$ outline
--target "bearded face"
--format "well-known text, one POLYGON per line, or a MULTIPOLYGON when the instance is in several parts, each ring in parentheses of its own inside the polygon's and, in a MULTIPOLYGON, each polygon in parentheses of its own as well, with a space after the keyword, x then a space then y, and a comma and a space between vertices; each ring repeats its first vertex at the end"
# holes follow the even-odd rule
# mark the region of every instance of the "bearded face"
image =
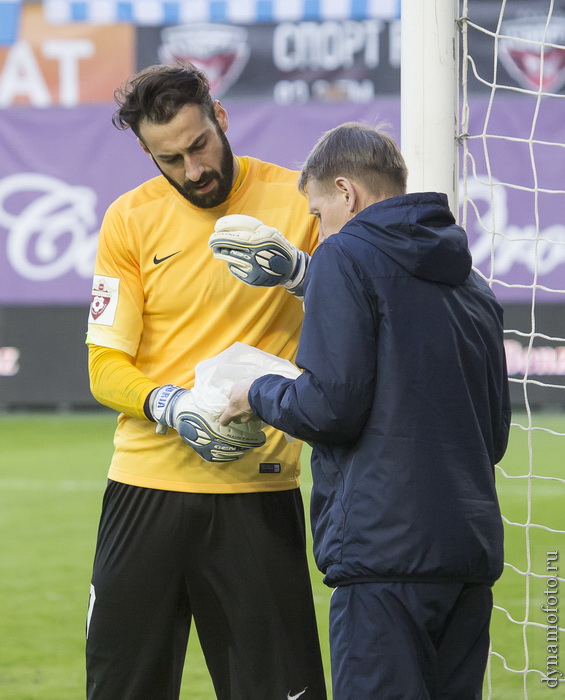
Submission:
POLYGON ((143 148, 151 157, 162 174, 175 189, 194 206, 205 209, 217 206, 226 200, 233 184, 234 176, 234 157, 224 132, 227 128, 227 115, 218 101, 213 115, 206 114, 198 105, 190 104, 184 105, 170 121, 164 124, 142 121, 139 128, 139 141, 143 148))
POLYGON ((232 186, 234 171, 234 163, 233 154, 229 143, 223 131, 217 125, 217 134, 222 146, 222 154, 218 169, 212 167, 205 171, 196 182, 186 179, 182 185, 178 183, 164 171, 154 159, 158 168, 173 187, 194 206, 205 209, 215 207, 226 201, 232 186))

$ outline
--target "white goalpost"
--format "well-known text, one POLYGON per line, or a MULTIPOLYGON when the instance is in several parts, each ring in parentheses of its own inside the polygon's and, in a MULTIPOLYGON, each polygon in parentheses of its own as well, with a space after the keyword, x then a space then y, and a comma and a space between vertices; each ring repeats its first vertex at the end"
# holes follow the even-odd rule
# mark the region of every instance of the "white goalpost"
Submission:
POLYGON ((457 3, 453 0, 401 0, 401 147, 409 172, 408 191, 438 191, 447 193, 452 211, 457 212, 458 147, 456 139, 458 115, 458 35, 455 30, 457 3))
POLYGON ((496 3, 471 0, 402 0, 401 146, 410 170, 409 191, 432 190, 447 192, 455 216, 468 233, 474 264, 485 276, 505 308, 505 340, 513 407, 512 430, 508 454, 496 470, 506 538, 504 574, 495 587, 490 656, 485 683, 485 698, 500 700, 556 698, 565 688, 565 92, 565 7, 556 0, 500 0, 496 3))

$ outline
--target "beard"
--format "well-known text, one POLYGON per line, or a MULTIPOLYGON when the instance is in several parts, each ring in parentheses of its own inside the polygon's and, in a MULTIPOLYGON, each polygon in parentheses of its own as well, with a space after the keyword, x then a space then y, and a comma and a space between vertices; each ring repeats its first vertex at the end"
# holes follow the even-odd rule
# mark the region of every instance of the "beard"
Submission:
POLYGON ((197 182, 188 180, 181 186, 162 170, 154 159, 155 164, 167 181, 188 201, 194 206, 205 209, 216 207, 226 201, 232 187, 234 168, 234 162, 233 153, 227 138, 218 124, 216 128, 222 147, 222 156, 219 170, 211 169, 203 173, 197 182), (218 183, 216 187, 207 193, 200 193, 198 189, 214 180, 218 183))

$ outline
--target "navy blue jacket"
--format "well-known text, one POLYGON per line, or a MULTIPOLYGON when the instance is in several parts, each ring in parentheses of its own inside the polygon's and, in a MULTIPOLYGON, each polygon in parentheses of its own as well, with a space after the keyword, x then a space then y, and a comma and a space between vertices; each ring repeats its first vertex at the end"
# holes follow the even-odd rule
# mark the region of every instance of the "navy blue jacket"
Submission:
POLYGON ((253 382, 248 398, 254 411, 266 422, 312 444, 313 490, 311 508, 315 559, 329 586, 374 581, 449 581, 494 583, 503 568, 503 529, 495 487, 494 464, 503 457, 507 444, 510 414, 501 307, 483 278, 473 271, 465 231, 455 224, 444 194, 422 193, 395 197, 368 207, 318 247, 310 263, 305 292, 305 315, 297 359, 304 373, 295 381, 269 374, 253 382))

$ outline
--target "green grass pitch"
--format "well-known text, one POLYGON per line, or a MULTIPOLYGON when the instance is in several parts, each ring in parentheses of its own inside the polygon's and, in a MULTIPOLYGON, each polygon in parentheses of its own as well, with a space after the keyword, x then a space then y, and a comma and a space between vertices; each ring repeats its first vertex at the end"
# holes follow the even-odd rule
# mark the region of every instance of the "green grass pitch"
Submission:
MULTIPOLYGON (((111 451, 115 416, 111 411, 75 415, 36 413, 0 416, 1 467, 0 472, 0 611, 0 700, 78 700, 84 696, 84 634, 90 574, 102 494, 111 451)), ((506 609, 514 622, 503 612, 495 610, 492 628, 493 650, 505 658, 493 657, 489 674, 493 700, 515 700, 526 697, 532 700, 549 700, 561 694, 543 684, 540 674, 506 671, 504 665, 521 672, 528 664, 545 670, 547 654, 543 611, 545 579, 522 576, 508 567, 495 589, 495 604, 506 609), (518 624, 527 620, 540 626, 518 624)), ((565 481, 510 479, 497 477, 504 515, 515 524, 506 526, 506 559, 519 569, 545 575, 549 552, 559 552, 562 578, 565 571, 565 534, 535 527, 527 529, 519 525, 529 522, 565 532, 565 481), (533 492, 532 506, 528 506, 528 488, 533 492)), ((527 475, 531 456, 534 474, 565 479, 564 438, 536 430, 528 433, 513 427, 509 450, 501 466, 511 476, 527 475)), ((194 633, 190 642, 182 694, 182 700, 213 700, 214 692, 194 633)), ((327 675, 329 684, 328 620, 329 594, 312 562, 312 575, 327 675)), ((565 415, 536 414, 532 423, 565 434, 565 415)), ((307 503, 311 477, 305 460, 303 490, 307 503)), ((516 416, 514 421, 526 425, 526 416, 516 416)), ((562 669, 565 674, 565 649, 563 645, 562 669)), ((561 586, 565 612, 565 583, 561 586)))

